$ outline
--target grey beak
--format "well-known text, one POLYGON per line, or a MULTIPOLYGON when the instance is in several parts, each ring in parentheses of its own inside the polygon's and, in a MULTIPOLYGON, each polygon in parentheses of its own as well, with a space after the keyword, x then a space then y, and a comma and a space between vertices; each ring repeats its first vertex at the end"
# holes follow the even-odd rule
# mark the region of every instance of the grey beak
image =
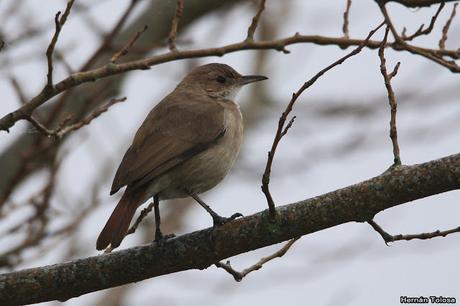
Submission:
POLYGON ((262 81, 268 79, 267 77, 259 75, 245 75, 247 76, 242 76, 241 80, 241 84, 244 85, 255 82, 262 81))

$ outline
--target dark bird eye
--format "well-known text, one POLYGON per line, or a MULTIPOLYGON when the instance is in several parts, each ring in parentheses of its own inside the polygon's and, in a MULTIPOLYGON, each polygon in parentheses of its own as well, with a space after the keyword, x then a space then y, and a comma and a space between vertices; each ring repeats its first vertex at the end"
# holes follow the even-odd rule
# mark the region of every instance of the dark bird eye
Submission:
POLYGON ((223 76, 220 75, 216 78, 217 82, 221 83, 225 83, 226 82, 226 78, 223 76))

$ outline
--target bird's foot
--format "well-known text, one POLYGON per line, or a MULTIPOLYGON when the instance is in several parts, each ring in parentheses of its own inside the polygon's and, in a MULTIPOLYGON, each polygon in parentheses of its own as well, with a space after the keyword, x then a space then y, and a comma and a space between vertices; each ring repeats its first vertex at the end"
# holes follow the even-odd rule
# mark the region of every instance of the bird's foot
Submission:
POLYGON ((243 217, 244 216, 240 213, 234 213, 232 216, 228 217, 223 217, 218 215, 214 215, 213 218, 213 227, 215 228, 223 225, 239 217, 243 217))
POLYGON ((177 236, 173 233, 165 235, 163 235, 161 231, 157 230, 155 232, 155 237, 154 242, 158 244, 158 245, 162 245, 169 239, 176 237, 177 236))

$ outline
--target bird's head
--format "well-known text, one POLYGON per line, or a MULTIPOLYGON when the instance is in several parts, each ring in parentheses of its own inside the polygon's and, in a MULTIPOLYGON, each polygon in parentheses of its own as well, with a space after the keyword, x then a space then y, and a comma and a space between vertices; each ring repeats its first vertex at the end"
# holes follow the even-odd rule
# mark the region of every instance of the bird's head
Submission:
POLYGON ((178 86, 179 87, 186 89, 205 91, 210 97, 228 99, 233 100, 241 88, 243 86, 251 83, 268 79, 267 77, 259 75, 249 75, 243 76, 236 71, 231 67, 225 64, 215 63, 200 66, 193 69, 181 82, 178 86))

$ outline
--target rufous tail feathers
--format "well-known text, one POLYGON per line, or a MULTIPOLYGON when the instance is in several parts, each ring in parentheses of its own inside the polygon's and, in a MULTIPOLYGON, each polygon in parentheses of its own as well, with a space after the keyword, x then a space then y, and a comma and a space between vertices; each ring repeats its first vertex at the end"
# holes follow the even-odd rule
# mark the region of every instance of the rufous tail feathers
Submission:
POLYGON ((102 250, 108 247, 110 243, 112 249, 118 247, 125 236, 128 230, 131 221, 137 208, 142 203, 138 203, 142 200, 142 195, 137 192, 132 192, 127 189, 120 200, 101 232, 97 240, 96 246, 97 250, 102 250))

